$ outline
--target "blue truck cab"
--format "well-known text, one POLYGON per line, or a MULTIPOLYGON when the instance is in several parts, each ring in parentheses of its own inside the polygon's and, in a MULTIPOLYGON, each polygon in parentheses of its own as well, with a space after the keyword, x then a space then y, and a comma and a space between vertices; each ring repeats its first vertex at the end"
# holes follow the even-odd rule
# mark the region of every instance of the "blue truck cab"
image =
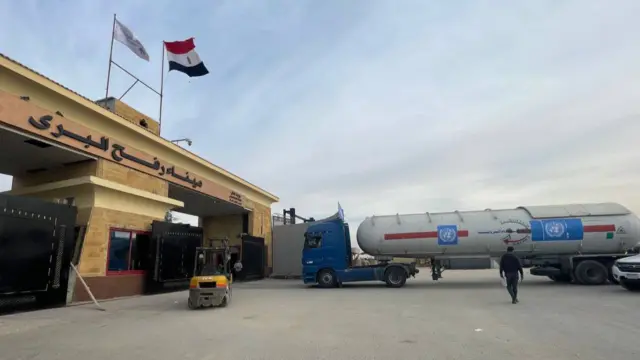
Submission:
POLYGON ((303 277, 304 284, 314 284, 324 288, 339 287, 342 283, 362 281, 383 281, 390 287, 402 287, 409 276, 415 276, 419 271, 414 264, 406 264, 382 262, 376 265, 362 266, 354 266, 352 262, 351 241, 349 227, 342 218, 337 217, 310 225, 304 235, 304 245, 302 257, 303 277))

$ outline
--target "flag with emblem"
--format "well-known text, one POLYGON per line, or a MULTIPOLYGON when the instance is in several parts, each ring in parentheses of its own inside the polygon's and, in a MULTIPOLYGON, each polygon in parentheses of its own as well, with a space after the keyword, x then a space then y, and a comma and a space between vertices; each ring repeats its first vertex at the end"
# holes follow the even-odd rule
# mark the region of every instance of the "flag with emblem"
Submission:
POLYGON ((123 44, 129 48, 133 53, 142 59, 149 61, 150 59, 148 54, 145 48, 142 44, 133 33, 130 29, 121 23, 116 19, 114 19, 113 34, 113 39, 123 44))
POLYGON ((175 70, 184 73, 190 77, 198 77, 208 74, 209 72, 205 65, 195 50, 194 37, 183 41, 164 42, 169 65, 169 71, 175 70))

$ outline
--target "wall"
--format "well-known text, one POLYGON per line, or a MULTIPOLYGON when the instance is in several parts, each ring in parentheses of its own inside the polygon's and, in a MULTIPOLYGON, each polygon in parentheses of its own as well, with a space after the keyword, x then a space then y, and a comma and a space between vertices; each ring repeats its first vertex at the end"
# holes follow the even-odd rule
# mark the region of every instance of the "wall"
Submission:
POLYGON ((159 136, 160 132, 159 123, 148 116, 141 113, 120 100, 111 97, 109 98, 96 101, 96 103, 104 107, 133 124, 139 126, 155 135, 159 136), (147 124, 146 128, 141 125, 140 122, 143 118, 147 124))
POLYGON ((162 196, 168 196, 168 182, 164 180, 148 175, 136 170, 102 159, 73 164, 63 167, 31 174, 17 175, 13 177, 12 190, 28 187, 85 176, 96 176, 141 190, 162 196))
POLYGON ((312 223, 300 223, 298 224, 282 225, 273 227, 273 238, 272 245, 273 258, 272 271, 271 276, 279 278, 297 278, 302 276, 302 253, 304 245, 304 234, 312 223))
MULTIPOLYGON (((199 220, 199 224, 203 228, 205 239, 210 238, 221 238, 228 237, 231 246, 242 245, 242 240, 237 236, 243 232, 243 226, 242 215, 227 215, 225 216, 219 216, 205 217, 199 220)), ((265 238, 265 248, 267 259, 267 272, 270 273, 272 265, 272 254, 271 213, 271 209, 267 207, 254 202, 250 202, 247 207, 253 210, 249 213, 249 235, 265 238)))
POLYGON ((112 181, 161 196, 168 196, 168 190, 169 186, 167 181, 148 175, 136 170, 106 160, 100 159, 98 162, 98 167, 96 173, 97 176, 112 181))
POLYGON ((221 238, 228 237, 230 245, 241 245, 241 240, 238 236, 242 231, 242 215, 227 215, 225 216, 220 216, 204 217, 202 220, 202 226, 205 239, 214 238, 221 238))
POLYGON ((112 227, 134 230, 145 230, 150 231, 152 221, 161 219, 129 212, 124 212, 116 210, 94 207, 91 211, 90 217, 80 261, 79 268, 80 273, 84 276, 104 276, 106 273, 106 266, 108 250, 109 229, 112 227))
POLYGON ((96 175, 98 167, 98 162, 91 160, 89 161, 72 164, 56 169, 49 170, 30 174, 13 175, 12 190, 59 181, 85 176, 96 175))
POLYGON ((249 215, 249 234, 252 236, 261 237, 265 239, 267 262, 267 273, 270 274, 273 265, 272 262, 272 242, 271 219, 271 208, 255 202, 249 201, 249 208, 252 208, 252 212, 249 215))

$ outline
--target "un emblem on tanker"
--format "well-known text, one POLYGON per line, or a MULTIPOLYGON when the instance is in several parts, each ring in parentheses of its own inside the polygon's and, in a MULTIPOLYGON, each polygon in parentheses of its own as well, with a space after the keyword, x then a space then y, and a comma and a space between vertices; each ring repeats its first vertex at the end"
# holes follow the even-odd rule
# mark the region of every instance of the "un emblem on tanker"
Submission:
POLYGON ((544 230, 546 234, 549 238, 559 238, 563 237, 566 231, 566 227, 564 223, 563 222, 555 221, 550 221, 544 224, 544 230))
POLYGON ((457 226, 453 225, 441 225, 437 227, 438 241, 438 245, 457 245, 458 241, 458 237, 457 226))

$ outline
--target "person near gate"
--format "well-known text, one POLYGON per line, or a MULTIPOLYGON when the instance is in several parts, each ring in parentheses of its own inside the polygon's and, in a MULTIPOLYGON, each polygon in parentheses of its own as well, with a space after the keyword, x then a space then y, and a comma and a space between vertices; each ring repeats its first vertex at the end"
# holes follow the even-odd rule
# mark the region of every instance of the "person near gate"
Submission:
POLYGON ((241 272, 243 267, 241 262, 238 258, 234 264, 233 268, 234 272, 234 280, 237 276, 239 272, 240 273, 241 272))
POLYGON ((506 287, 512 299, 512 304, 515 304, 519 302, 518 297, 518 282, 522 280, 524 276, 522 264, 519 258, 514 253, 514 248, 510 245, 507 249, 507 253, 502 256, 500 260, 500 276, 503 280, 506 276, 506 287))

